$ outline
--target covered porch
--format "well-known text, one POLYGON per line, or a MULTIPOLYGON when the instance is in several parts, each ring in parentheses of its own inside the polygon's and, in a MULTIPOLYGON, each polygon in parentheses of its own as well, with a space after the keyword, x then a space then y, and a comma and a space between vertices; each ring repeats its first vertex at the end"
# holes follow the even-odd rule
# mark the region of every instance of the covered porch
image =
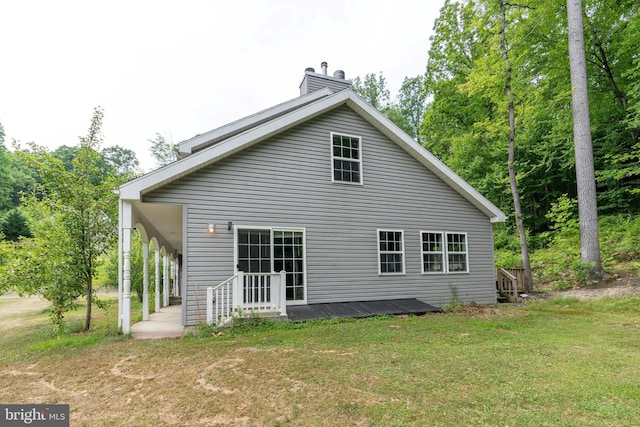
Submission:
POLYGON ((184 326, 184 311, 181 305, 169 307, 172 299, 183 295, 181 275, 183 236, 183 208, 179 205, 167 205, 143 203, 139 200, 120 200, 119 206, 119 247, 118 326, 125 335, 132 332, 131 323, 132 257, 132 233, 134 229, 139 232, 142 242, 142 322, 148 322, 150 318, 150 247, 153 246, 154 266, 154 314, 169 310, 173 315, 168 317, 177 329, 184 326))

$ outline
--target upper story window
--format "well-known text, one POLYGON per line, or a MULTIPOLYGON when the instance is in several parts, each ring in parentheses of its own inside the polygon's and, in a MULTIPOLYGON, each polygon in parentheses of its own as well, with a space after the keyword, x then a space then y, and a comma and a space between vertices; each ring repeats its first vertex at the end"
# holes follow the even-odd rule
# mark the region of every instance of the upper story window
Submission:
POLYGON ((331 133, 332 155, 332 182, 338 182, 362 184, 362 179, 361 141, 361 137, 331 133))
POLYGON ((404 274, 404 247, 403 230, 378 230, 378 241, 379 263, 379 274, 404 274))

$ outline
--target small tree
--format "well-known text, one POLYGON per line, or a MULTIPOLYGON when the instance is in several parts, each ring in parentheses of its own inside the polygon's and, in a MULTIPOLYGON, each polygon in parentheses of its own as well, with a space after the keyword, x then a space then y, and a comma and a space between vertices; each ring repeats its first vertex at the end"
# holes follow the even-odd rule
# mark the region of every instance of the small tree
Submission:
POLYGON ((98 150, 101 142, 101 128, 103 113, 100 108, 95 108, 88 135, 80 138, 80 147, 68 170, 63 162, 41 147, 31 143, 29 151, 16 151, 30 166, 38 171, 43 182, 32 194, 24 197, 25 210, 34 238, 24 240, 16 246, 16 259, 6 268, 2 280, 6 280, 21 292, 32 294, 39 293, 52 303, 50 314, 53 322, 62 328, 64 312, 73 307, 77 298, 84 293, 86 297, 87 309, 83 329, 89 329, 91 323, 92 303, 99 303, 93 292, 93 277, 101 255, 105 253, 116 234, 115 223, 117 208, 117 197, 113 191, 118 184, 110 177, 99 179, 102 157, 98 150))
POLYGON ((155 138, 148 140, 151 144, 150 151, 152 155, 156 160, 158 167, 162 167, 167 165, 177 160, 177 156, 178 150, 177 144, 172 143, 168 142, 164 136, 157 132, 155 138))
POLYGON ((6 240, 18 241, 20 237, 30 237, 31 233, 24 215, 16 208, 8 212, 0 222, 0 231, 6 240))

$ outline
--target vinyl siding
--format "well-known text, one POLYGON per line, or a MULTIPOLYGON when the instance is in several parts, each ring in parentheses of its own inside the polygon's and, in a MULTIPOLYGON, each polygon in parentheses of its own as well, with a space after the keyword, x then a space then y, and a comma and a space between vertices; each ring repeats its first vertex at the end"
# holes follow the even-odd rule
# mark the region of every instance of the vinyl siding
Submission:
POLYGON ((143 201, 151 203, 174 203, 187 205, 185 227, 186 242, 185 271, 187 286, 186 305, 187 325, 204 320, 206 287, 218 284, 234 274, 234 232, 222 227, 214 236, 207 232, 207 224, 233 221, 234 227, 257 226, 304 228, 306 232, 307 304, 315 303, 402 298, 418 298, 433 305, 442 306, 449 303, 453 285, 464 302, 491 303, 496 301, 492 228, 490 219, 350 109, 343 106, 143 196, 143 201), (439 274, 421 274, 420 230, 467 232, 469 273, 439 274), (361 136, 363 185, 353 185, 331 182, 330 132, 361 136), (378 275, 377 229, 404 230, 405 275, 378 275))
POLYGON ((300 87, 300 95, 304 95, 321 89, 325 87, 329 88, 332 92, 338 92, 351 86, 351 81, 333 78, 326 76, 314 74, 306 74, 300 87))

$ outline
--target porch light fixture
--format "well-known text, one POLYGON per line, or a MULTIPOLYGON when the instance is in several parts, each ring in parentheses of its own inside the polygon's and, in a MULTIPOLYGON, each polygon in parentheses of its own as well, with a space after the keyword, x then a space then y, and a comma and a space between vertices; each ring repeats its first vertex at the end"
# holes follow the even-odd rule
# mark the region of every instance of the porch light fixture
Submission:
MULTIPOLYGON (((215 233, 216 229, 216 227, 223 224, 214 223, 210 223, 208 226, 208 232, 212 234, 215 233)), ((234 222, 230 221, 226 223, 228 232, 229 231, 231 231, 233 227, 233 223, 234 222)))

